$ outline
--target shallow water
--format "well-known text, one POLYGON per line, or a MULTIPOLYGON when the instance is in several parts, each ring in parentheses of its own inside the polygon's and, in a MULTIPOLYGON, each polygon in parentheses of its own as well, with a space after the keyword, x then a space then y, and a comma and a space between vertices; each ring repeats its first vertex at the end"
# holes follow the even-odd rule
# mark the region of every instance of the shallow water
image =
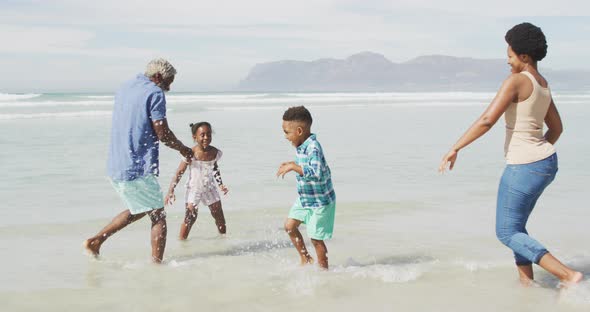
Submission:
MULTIPOLYGON (((140 220, 109 239, 103 247, 100 261, 85 258, 79 245, 123 209, 104 175, 110 125, 110 95, 46 95, 0 98, 0 194, 4 204, 0 212, 0 258, 0 300, 5 311, 38 310, 59 311, 77 309, 85 311, 123 310, 176 311, 181 309, 271 311, 279 309, 409 311, 587 311, 590 306, 590 283, 587 279, 574 288, 559 291, 557 280, 537 268, 537 287, 519 287, 510 251, 494 238, 495 193, 502 169, 503 121, 484 138, 462 152, 453 173, 440 175, 436 172, 441 155, 485 108, 493 93, 384 94, 170 94, 168 119, 174 132, 186 143, 190 143, 189 123, 208 119, 214 126, 214 145, 225 152, 220 164, 224 180, 231 192, 222 200, 228 223, 228 236, 219 238, 208 210, 202 207, 197 226, 186 243, 176 240, 183 209, 180 201, 167 209, 169 234, 164 266, 149 264, 149 220, 140 220), (304 103, 314 115, 314 129, 327 154, 338 198, 335 237, 327 242, 331 266, 328 273, 297 265, 297 256, 281 226, 296 195, 294 177, 290 175, 283 180, 274 177, 279 164, 294 157, 294 150, 282 136, 281 117, 285 107, 304 103)), ((529 231, 563 261, 590 276, 590 250, 585 193, 590 180, 590 147, 585 128, 588 93, 554 95, 566 129, 557 146, 560 164, 559 175, 540 200, 529 223, 529 231)), ((162 146, 160 184, 166 188, 179 161, 178 154, 162 146)), ((183 190, 179 188, 176 195, 182 199, 183 190)))

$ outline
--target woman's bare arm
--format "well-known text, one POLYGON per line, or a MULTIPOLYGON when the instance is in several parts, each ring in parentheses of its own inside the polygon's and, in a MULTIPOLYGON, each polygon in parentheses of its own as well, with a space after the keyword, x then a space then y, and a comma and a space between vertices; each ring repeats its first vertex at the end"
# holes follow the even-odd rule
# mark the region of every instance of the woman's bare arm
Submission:
POLYGON ((548 128, 544 136, 546 140, 552 144, 556 143, 563 131, 563 125, 559 113, 552 99, 549 108, 544 120, 548 128))
POLYGON ((444 172, 448 164, 450 170, 452 170, 457 157, 457 152, 467 146, 482 136, 490 130, 504 113, 510 104, 518 100, 519 77, 515 74, 513 74, 506 79, 493 100, 483 113, 461 137, 453 146, 449 152, 444 156, 439 167, 439 172, 444 172))

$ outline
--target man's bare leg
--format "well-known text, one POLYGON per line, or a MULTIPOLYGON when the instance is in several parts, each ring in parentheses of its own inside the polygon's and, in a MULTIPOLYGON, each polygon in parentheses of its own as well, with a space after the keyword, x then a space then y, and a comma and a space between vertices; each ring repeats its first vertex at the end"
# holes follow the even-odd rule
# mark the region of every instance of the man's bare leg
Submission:
POLYGON ((301 265, 310 264, 314 262, 313 258, 309 254, 308 250, 307 250, 301 234, 298 228, 301 223, 301 221, 294 219, 288 218, 285 224, 285 229, 289 236, 293 244, 297 250, 300 256, 301 260, 301 265))
POLYGON ((218 230, 220 234, 226 234, 226 222, 224 217, 224 213, 223 213, 221 201, 219 201, 209 205, 209 207, 212 215, 215 221, 218 230))
POLYGON ((99 255, 101 246, 108 238, 118 231, 122 229, 128 225, 142 218, 147 213, 141 213, 135 215, 131 214, 129 210, 125 210, 118 215, 106 226, 96 235, 88 239, 83 242, 83 246, 89 254, 96 257, 99 255))
POLYGON ((179 239, 182 240, 186 240, 189 234, 192 227, 196 221, 198 216, 198 211, 195 206, 191 203, 187 203, 186 206, 184 222, 182 223, 180 228, 179 239))
POLYGON ((151 233, 152 257, 152 261, 155 263, 161 263, 163 259, 166 243, 167 232, 166 215, 164 208, 159 208, 148 213, 152 222, 151 233))
POLYGON ((315 248, 319 266, 323 269, 327 270, 328 268, 328 259, 327 255, 328 251, 326 246, 323 240, 319 240, 311 239, 312 243, 314 247, 315 248))

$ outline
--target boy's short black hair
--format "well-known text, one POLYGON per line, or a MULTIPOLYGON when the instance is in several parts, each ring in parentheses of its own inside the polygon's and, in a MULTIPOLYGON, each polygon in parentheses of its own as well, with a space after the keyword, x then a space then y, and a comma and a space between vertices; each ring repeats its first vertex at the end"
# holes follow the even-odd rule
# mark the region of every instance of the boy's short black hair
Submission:
POLYGON ((547 44, 545 36, 540 28, 530 23, 522 23, 517 25, 516 25, 507 32, 505 36, 505 39, 515 53, 528 55, 535 61, 540 61, 547 55, 547 44))
POLYGON ((311 115, 309 111, 303 106, 297 106, 295 107, 291 107, 284 112, 283 119, 285 121, 296 121, 305 123, 307 126, 311 127, 313 120, 311 115))
POLYGON ((212 130, 211 124, 210 123, 205 121, 200 121, 202 122, 192 123, 190 125, 191 131, 193 135, 196 135, 198 128, 200 128, 202 126, 206 126, 210 128, 212 130))

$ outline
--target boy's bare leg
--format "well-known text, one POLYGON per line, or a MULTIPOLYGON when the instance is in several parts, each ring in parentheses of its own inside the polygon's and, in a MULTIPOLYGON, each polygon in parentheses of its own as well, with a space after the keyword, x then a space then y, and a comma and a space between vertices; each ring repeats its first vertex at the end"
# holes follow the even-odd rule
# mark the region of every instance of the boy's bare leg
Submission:
POLYGON ((127 209, 119 214, 106 226, 97 234, 93 237, 89 238, 83 242, 83 246, 86 250, 88 252, 95 257, 99 255, 101 246, 107 238, 128 225, 142 218, 147 213, 142 213, 134 215, 127 209))
POLYGON ((311 239, 313 245, 316 251, 319 266, 323 269, 327 270, 328 268, 328 259, 327 255, 328 251, 326 246, 323 240, 319 240, 311 239))
POLYGON ((164 208, 159 208, 148 213, 152 222, 151 233, 152 257, 152 261, 155 263, 161 263, 163 259, 166 243, 167 232, 166 215, 164 208))
POLYGON ((197 220, 198 212, 194 204, 190 203, 187 203, 186 206, 185 216, 184 221, 181 225, 179 237, 180 240, 186 240, 189 234, 192 227, 196 221, 197 220))
POLYGON ((530 286, 534 280, 534 276, 532 264, 528 264, 526 265, 517 265, 518 275, 519 273, 519 279, 522 285, 526 286, 530 286))
POLYGON ((540 259, 539 264, 542 268, 546 270, 558 278, 561 282, 567 286, 569 284, 574 284, 579 282, 583 279, 583 275, 581 272, 575 271, 571 269, 563 264, 550 253, 547 253, 540 259))
POLYGON ((302 265, 309 264, 313 263, 313 258, 309 254, 308 250, 307 250, 301 234, 298 228, 301 223, 301 221, 294 219, 288 218, 285 224, 285 229, 289 236, 293 244, 297 250, 300 256, 302 265))
POLYGON ((224 217, 224 213, 223 213, 221 201, 219 201, 209 205, 209 207, 212 215, 215 221, 218 230, 220 234, 225 234, 226 232, 226 222, 224 217))

